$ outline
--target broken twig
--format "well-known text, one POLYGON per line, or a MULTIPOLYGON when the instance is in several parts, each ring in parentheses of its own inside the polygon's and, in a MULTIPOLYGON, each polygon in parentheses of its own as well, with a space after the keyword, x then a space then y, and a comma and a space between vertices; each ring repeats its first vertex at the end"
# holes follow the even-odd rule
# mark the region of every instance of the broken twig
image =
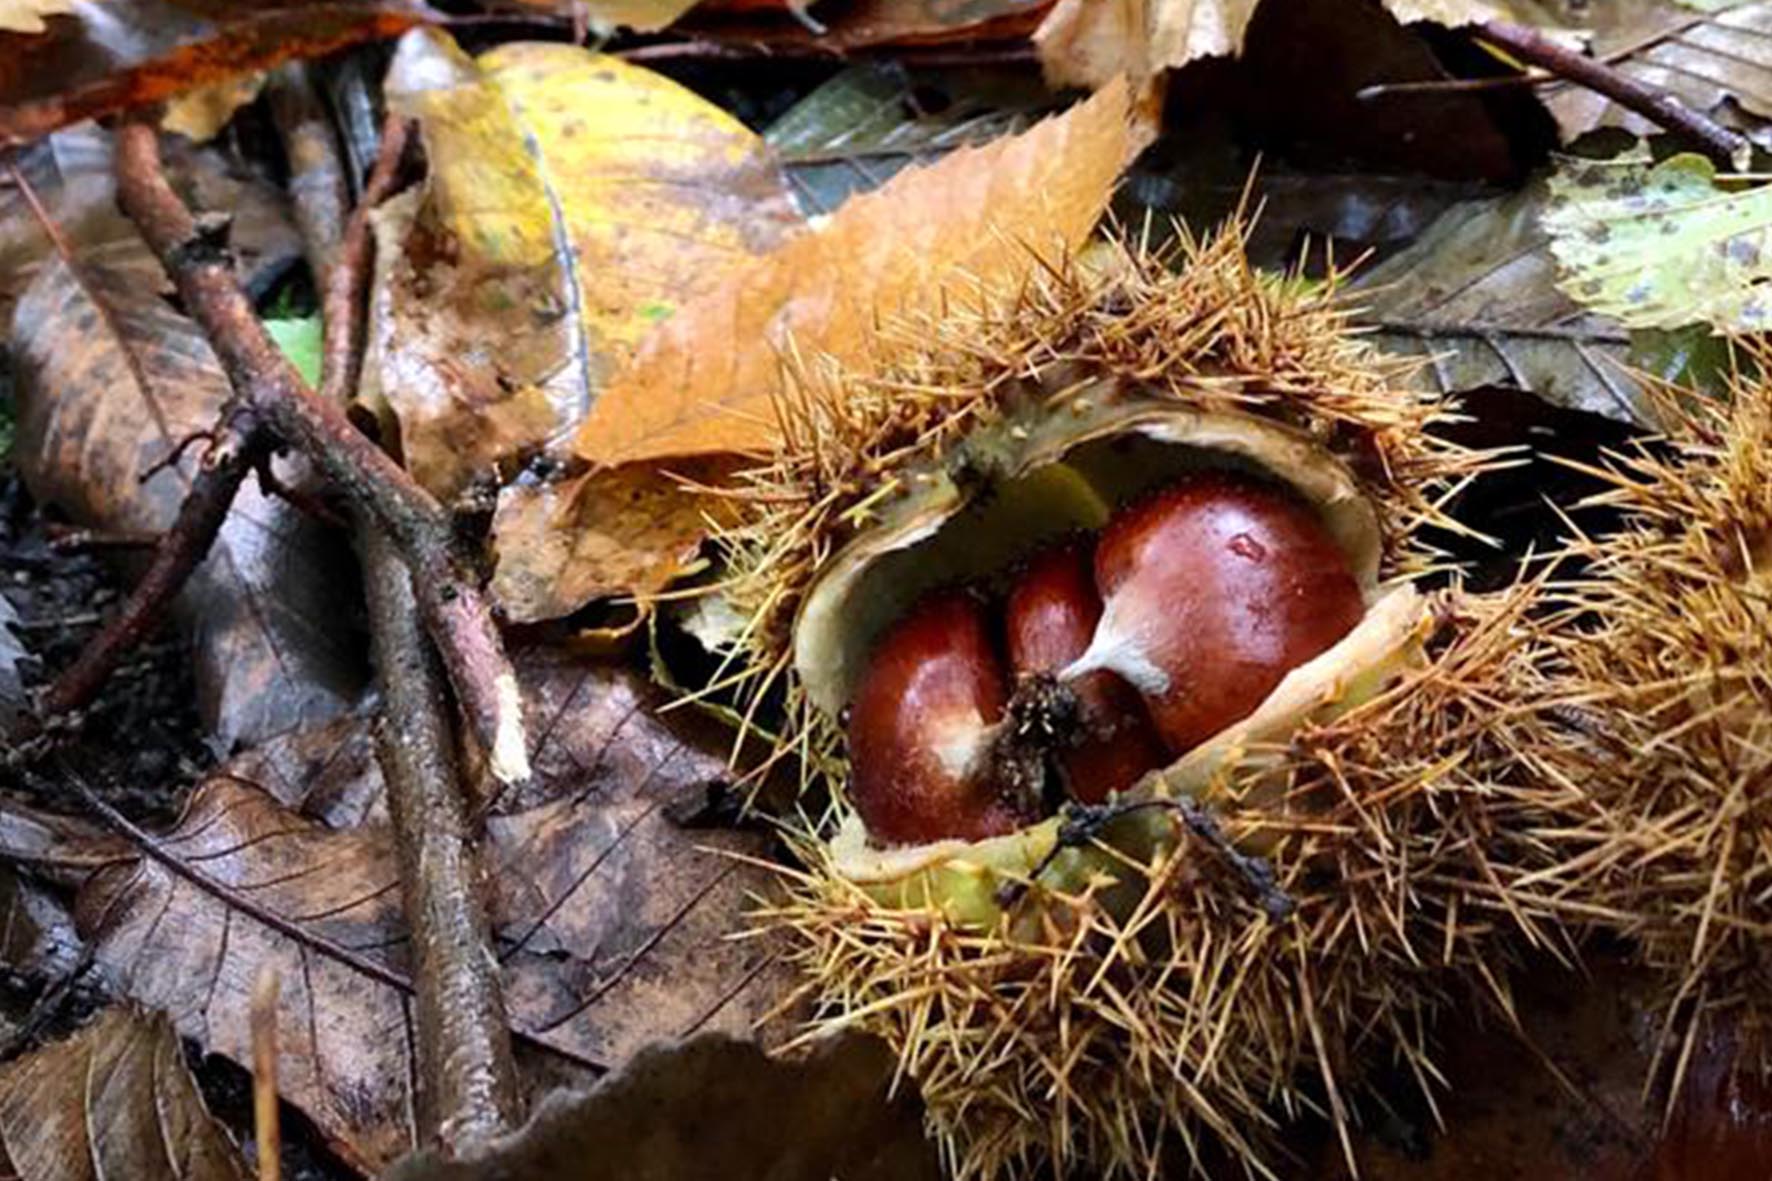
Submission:
POLYGON ((156 127, 135 117, 117 132, 116 167, 120 202, 175 282, 187 310, 203 328, 239 398, 281 442, 302 451, 351 503, 369 512, 390 537, 412 574, 416 597, 462 707, 487 750, 489 771, 503 784, 529 778, 527 746, 516 682, 486 597, 456 547, 446 510, 352 424, 341 407, 319 400, 269 336, 235 276, 225 246, 225 224, 195 218, 164 176, 156 127))

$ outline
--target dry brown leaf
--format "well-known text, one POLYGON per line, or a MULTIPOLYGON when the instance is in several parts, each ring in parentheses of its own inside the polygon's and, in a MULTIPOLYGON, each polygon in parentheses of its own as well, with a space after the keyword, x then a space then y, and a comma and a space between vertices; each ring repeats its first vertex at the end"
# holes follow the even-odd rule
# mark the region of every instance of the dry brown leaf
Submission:
POLYGON ((429 1150, 403 1162, 390 1172, 386 1181, 496 1181, 583 1176, 587 1161, 595 1161, 593 1175, 627 1181, 674 1181, 717 1176, 728 1181, 935 1181, 940 1175, 933 1148, 922 1135, 920 1107, 906 1088, 892 1089, 893 1060, 883 1044, 854 1034, 820 1042, 810 1053, 791 1060, 771 1059, 751 1044, 706 1034, 678 1045, 650 1048, 588 1093, 557 1092, 544 1101, 523 1129, 489 1146, 470 1161, 450 1161, 429 1150))
MULTIPOLYGON (((173 521, 202 449, 188 448, 180 464, 139 480, 187 437, 210 428, 231 389, 201 331, 163 298, 155 279, 159 269, 139 239, 103 218, 85 225, 102 238, 104 249, 80 254, 84 284, 59 259, 42 268, 18 304, 9 341, 17 364, 18 429, 13 454, 34 495, 89 526, 154 533, 173 521)), ((362 647, 345 623, 352 617, 348 551, 335 533, 250 482, 243 488, 208 560, 198 568, 179 599, 180 619, 195 632, 199 707, 209 729, 225 744, 244 743, 332 715, 357 695, 363 678, 362 647)), ((239 190, 242 217, 263 218, 250 207, 273 200, 260 188, 239 190)), ((282 232, 293 250, 293 231, 283 222, 282 232)))
POLYGON ((122 1178, 163 1178, 172 1181, 243 1181, 249 1175, 236 1145, 208 1113, 185 1061, 176 1032, 165 1016, 124 1005, 109 1010, 76 1035, 0 1066, 0 1166, 22 1181, 115 1181, 122 1178))
POLYGON ((623 28, 639 32, 653 32, 666 28, 696 4, 696 0, 516 0, 522 6, 556 13, 584 21, 589 29, 601 37, 606 37, 623 28))
MULTIPOLYGON (((57 132, 17 154, 14 162, 60 232, 83 261, 102 265, 110 277, 149 289, 172 290, 156 257, 141 248, 133 227, 117 209, 111 136, 88 122, 57 132)), ((230 244, 243 276, 252 284, 298 257, 301 246, 282 197, 260 179, 236 171, 221 154, 174 141, 165 145, 168 165, 198 207, 231 212, 230 244)), ((54 250, 20 189, 9 184, 0 187, 0 325, 10 323, 15 302, 54 250)))
POLYGON ((422 484, 446 496, 502 458, 565 440, 640 341, 677 308, 801 224, 782 173, 760 139, 725 112, 660 74, 569 45, 511 43, 471 60, 441 33, 418 29, 403 39, 387 81, 391 105, 421 120, 430 173, 422 195, 382 211, 369 397, 382 399, 398 420, 404 462, 422 484))
POLYGON ((1259 0, 1058 0, 1033 36, 1045 74, 1051 85, 1099 87, 1122 74, 1141 79, 1207 57, 1238 55, 1259 0))
POLYGON ((715 462, 680 462, 664 466, 637 464, 591 472, 559 482, 521 478, 501 490, 492 529, 496 566, 491 588, 502 610, 516 623, 534 622, 564 616, 593 600, 616 595, 632 596, 641 606, 675 580, 694 569, 709 516, 718 504, 689 490, 672 476, 692 477, 699 482, 717 480, 731 465, 715 462))
POLYGON ((43 33, 47 28, 44 18, 51 16, 71 14, 74 10, 72 0, 0 0, 0 30, 30 34, 43 33))
POLYGON ((0 26, 0 148, 21 148, 60 128, 84 120, 151 105, 197 86, 295 59, 318 57, 360 42, 392 37, 438 14, 414 0, 270 0, 253 4, 193 3, 174 0, 139 0, 133 3, 92 0, 80 20, 51 22, 45 32, 19 33, 0 26))
MULTIPOLYGON (((658 718, 659 696, 637 677, 565 653, 528 653, 520 663, 536 778, 523 792, 503 799, 486 819, 484 851, 496 943, 506 968, 506 997, 512 1020, 544 1047, 614 1067, 648 1044, 711 1030, 747 1037, 792 983, 767 942, 731 940, 748 895, 768 888, 768 872, 738 858, 764 852, 763 837, 700 821, 729 784, 722 737, 698 728, 687 713, 658 718)), ((10 810, 0 813, 0 855, 70 872, 97 863, 76 897, 76 920, 107 980, 123 995, 170 1012, 181 1033, 238 1062, 250 1061, 250 992, 259 967, 272 964, 282 977, 279 1024, 282 1094, 306 1113, 342 1155, 369 1171, 410 1149, 412 1033, 404 994, 240 911, 162 865, 119 849, 114 839, 40 824, 10 810)), ((403 972, 407 938, 378 765, 368 754, 368 719, 282 740, 224 766, 199 786, 163 844, 171 852, 279 917, 403 972), (290 805, 336 819, 366 818, 354 827, 335 829, 290 805)))
POLYGON ((574 441, 579 455, 595 463, 609 464, 765 448, 776 439, 775 398, 781 387, 781 349, 858 364, 870 346, 877 317, 933 307, 943 297, 964 298, 962 282, 1009 289, 1052 252, 1077 247, 1095 226, 1130 152, 1127 88, 1115 83, 1086 102, 1023 133, 983 147, 961 149, 933 165, 901 173, 883 187, 845 203, 819 231, 799 236, 679 311, 648 340, 632 365, 610 383, 574 441))

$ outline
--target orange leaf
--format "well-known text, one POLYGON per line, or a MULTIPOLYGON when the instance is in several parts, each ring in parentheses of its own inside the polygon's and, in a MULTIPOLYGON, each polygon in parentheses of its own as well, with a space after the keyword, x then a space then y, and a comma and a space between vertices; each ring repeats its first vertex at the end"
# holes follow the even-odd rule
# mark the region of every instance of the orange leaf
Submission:
POLYGON ((790 341, 797 351, 853 364, 867 355, 877 317, 932 308, 965 290, 1012 290, 1046 254, 1080 246, 1098 220, 1132 148, 1127 87, 1117 82, 1082 104, 1015 137, 955 153, 928 167, 902 173, 880 189, 849 201, 818 232, 803 234, 731 275, 720 287, 689 302, 647 339, 633 363, 610 382, 579 429, 573 446, 581 457, 604 464, 768 447, 776 438, 774 400, 782 384, 780 357, 790 341))

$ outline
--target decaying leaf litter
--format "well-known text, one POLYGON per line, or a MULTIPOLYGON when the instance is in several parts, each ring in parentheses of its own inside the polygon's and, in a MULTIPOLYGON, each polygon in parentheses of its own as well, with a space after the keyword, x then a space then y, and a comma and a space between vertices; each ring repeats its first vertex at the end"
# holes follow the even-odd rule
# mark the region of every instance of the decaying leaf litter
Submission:
POLYGON ((615 1136, 610 1175, 1098 1175, 1758 1177, 1768 1174, 1766 677, 1762 203, 1764 5, 980 3, 597 3, 468 16, 379 1, 234 14, 169 2, 0 6, 0 299, 9 319, 3 676, 8 1023, 0 1147, 20 1175, 244 1175, 251 1139, 295 1175, 540 1176, 615 1136), (1100 805, 1071 777, 1064 714, 1029 714, 1049 737, 1001 747, 1062 796, 984 843, 883 838, 845 693, 918 602, 959 581, 993 612, 1055 535, 1087 543, 1220 452, 1318 506, 1347 538, 1378 521, 1365 622, 1237 724, 1100 805))

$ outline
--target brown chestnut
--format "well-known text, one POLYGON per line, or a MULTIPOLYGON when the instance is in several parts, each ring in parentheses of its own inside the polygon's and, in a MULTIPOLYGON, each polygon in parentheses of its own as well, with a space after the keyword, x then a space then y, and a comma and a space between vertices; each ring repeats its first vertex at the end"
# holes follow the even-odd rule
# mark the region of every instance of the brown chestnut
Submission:
MULTIPOLYGON (((1056 673, 1084 654, 1103 611, 1094 583, 1090 550, 1079 542, 1038 554, 1017 577, 1006 600, 1005 621, 1010 668, 1019 676, 1056 673)), ((1111 672, 1097 671, 1079 677, 1068 685, 1077 698, 1076 726, 1058 757, 1069 795, 1088 803, 1102 803, 1112 792, 1124 790, 1164 761, 1164 751, 1136 689, 1111 672)))
POLYGON ((846 730, 851 764, 850 797, 873 840, 885 844, 920 844, 944 838, 975 840, 1012 831, 1029 820, 994 784, 992 742, 1008 699, 1007 679, 992 640, 984 605, 967 593, 954 591, 929 596, 885 632, 872 651, 852 702, 846 730))
POLYGON ((1104 669, 1118 674, 1141 691, 1159 734, 1172 752, 1180 754, 1254 711, 1289 671, 1328 649, 1358 624, 1365 610, 1361 591, 1345 557, 1313 509, 1285 491, 1244 475, 1215 472, 1197 474, 1119 512, 1101 533, 1095 555, 1095 580, 1105 607, 1087 652, 1066 671, 1069 676, 1104 669))

